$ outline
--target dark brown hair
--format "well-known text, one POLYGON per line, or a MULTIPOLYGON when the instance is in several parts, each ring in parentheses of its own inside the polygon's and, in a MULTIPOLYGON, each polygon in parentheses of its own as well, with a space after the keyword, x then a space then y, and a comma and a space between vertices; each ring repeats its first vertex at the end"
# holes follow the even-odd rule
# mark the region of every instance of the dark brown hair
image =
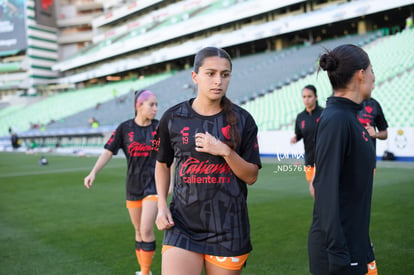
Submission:
POLYGON ((346 44, 336 47, 334 50, 330 51, 326 49, 326 53, 322 54, 319 61, 318 73, 321 69, 327 71, 329 79, 333 89, 334 90, 342 88, 346 88, 347 84, 349 83, 356 71, 363 69, 364 71, 370 65, 370 61, 368 56, 366 52, 361 48, 355 45, 351 44, 346 44))
MULTIPOLYGON (((227 122, 230 126, 230 130, 229 132, 230 136, 230 140, 226 143, 234 150, 240 142, 241 138, 238 129, 237 125, 238 121, 237 116, 233 109, 233 103, 225 96, 222 97, 220 104, 227 122)), ((210 57, 217 57, 224 58, 228 60, 230 64, 230 70, 232 70, 232 64, 230 55, 224 50, 220 48, 212 47, 207 47, 200 50, 196 55, 194 61, 194 72, 197 73, 199 72, 199 68, 203 65, 205 58, 210 57)))
POLYGON ((307 85, 301 90, 307 89, 312 91, 317 98, 317 90, 315 86, 311 84, 307 85))
MULTIPOLYGON (((302 90, 303 91, 305 89, 311 90, 314 94, 316 98, 317 96, 317 90, 315 86, 311 84, 309 84, 305 86, 302 90)), ((320 105, 318 103, 318 100, 316 100, 316 105, 320 105)))

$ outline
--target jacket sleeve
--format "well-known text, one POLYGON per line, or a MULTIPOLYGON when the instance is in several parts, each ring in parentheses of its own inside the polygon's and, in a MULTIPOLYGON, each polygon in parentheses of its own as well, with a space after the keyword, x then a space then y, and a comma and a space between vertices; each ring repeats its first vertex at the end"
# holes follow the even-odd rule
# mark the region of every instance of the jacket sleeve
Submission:
POLYGON ((299 124, 300 124, 300 120, 299 115, 298 115, 295 121, 295 133, 297 141, 300 141, 302 139, 302 135, 299 124))
POLYGON ((348 268, 351 261, 344 234, 340 218, 340 199, 339 192, 341 181, 341 175, 344 173, 349 173, 349 171, 344 171, 344 161, 347 151, 349 136, 346 121, 342 118, 331 119, 326 123, 321 123, 318 127, 316 135, 316 146, 315 165, 317 175, 314 182, 315 192, 315 212, 320 222, 320 228, 326 241, 330 272, 340 271, 348 268))

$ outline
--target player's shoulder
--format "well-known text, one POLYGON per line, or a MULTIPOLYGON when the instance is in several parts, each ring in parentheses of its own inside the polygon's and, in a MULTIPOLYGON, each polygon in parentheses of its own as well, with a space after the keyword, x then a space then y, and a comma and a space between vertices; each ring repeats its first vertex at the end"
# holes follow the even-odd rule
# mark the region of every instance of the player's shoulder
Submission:
POLYGON ((247 110, 240 106, 235 104, 233 104, 233 110, 237 115, 238 118, 243 125, 255 125, 256 123, 253 117, 247 110))
POLYGON ((325 108, 324 107, 323 111, 320 116, 319 124, 331 124, 333 125, 346 124, 350 117, 349 113, 346 109, 340 108, 333 108, 329 106, 325 108))
POLYGON ((379 102, 375 99, 371 97, 370 99, 366 100, 366 104, 372 106, 380 106, 379 102))
POLYGON ((250 116, 251 118, 251 114, 244 108, 239 105, 235 104, 233 104, 233 111, 237 113, 239 115, 243 117, 248 117, 250 116))
POLYGON ((134 123, 134 119, 130 119, 126 120, 122 122, 118 125, 118 129, 122 129, 128 127, 132 127, 134 123))
POLYGON ((340 108, 333 108, 327 107, 326 109, 325 107, 323 114, 326 117, 333 118, 337 119, 336 118, 343 116, 343 115, 348 113, 347 110, 340 108))
POLYGON ((188 115, 191 111, 191 104, 188 102, 190 101, 183 101, 169 108, 164 112, 163 117, 170 117, 174 115, 188 115))
POLYGON ((299 118, 307 116, 307 112, 305 108, 304 110, 303 110, 297 114, 297 118, 299 118))

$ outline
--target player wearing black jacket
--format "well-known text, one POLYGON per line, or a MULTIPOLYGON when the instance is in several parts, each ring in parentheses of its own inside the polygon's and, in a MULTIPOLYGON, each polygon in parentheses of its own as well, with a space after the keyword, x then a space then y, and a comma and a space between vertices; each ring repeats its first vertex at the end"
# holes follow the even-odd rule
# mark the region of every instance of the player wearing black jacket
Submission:
POLYGON ((302 97, 305 108, 302 112, 298 114, 295 123, 295 136, 291 138, 291 143, 293 144, 303 139, 305 155, 305 169, 306 179, 309 185, 309 190, 313 198, 314 196, 314 192, 313 187, 311 183, 314 175, 314 153, 315 149, 314 136, 315 129, 320 116, 323 110, 318 104, 316 87, 312 85, 308 85, 303 88, 302 93, 302 97))
POLYGON ((320 61, 320 67, 327 71, 334 91, 334 96, 328 98, 327 105, 320 118, 315 135, 316 148, 315 155, 315 166, 316 172, 314 180, 315 195, 313 219, 309 235, 309 251, 310 271, 316 275, 363 275, 367 273, 368 255, 372 252, 369 243, 369 230, 373 176, 375 165, 375 152, 373 144, 367 131, 357 118, 357 114, 361 107, 360 103, 365 99, 370 97, 375 78, 372 69, 368 56, 361 48, 353 45, 342 45, 322 55, 320 61))
POLYGON ((309 112, 306 109, 297 115, 295 126, 295 130, 296 140, 299 141, 303 138, 305 153, 305 166, 314 166, 314 150, 315 152, 314 145, 315 147, 314 138, 314 133, 317 123, 322 112, 323 108, 318 105, 316 105, 314 109, 309 112))
POLYGON ((319 122, 316 133, 316 173, 314 181, 315 195, 315 205, 309 243, 311 263, 311 271, 320 274, 314 271, 318 269, 316 258, 327 257, 330 271, 342 267, 348 266, 350 270, 364 270, 356 274, 365 274, 367 252, 368 247, 360 248, 360 243, 368 244, 371 198, 372 192, 373 172, 375 165, 375 153, 373 145, 369 138, 368 133, 355 117, 361 106, 345 98, 337 97, 330 97, 327 102, 327 106, 319 122))

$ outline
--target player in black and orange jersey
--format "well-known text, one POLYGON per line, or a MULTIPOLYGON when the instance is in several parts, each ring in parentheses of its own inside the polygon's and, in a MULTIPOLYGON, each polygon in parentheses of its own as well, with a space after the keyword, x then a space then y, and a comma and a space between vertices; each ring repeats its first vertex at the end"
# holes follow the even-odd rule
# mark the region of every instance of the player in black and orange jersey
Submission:
MULTIPOLYGON (((376 139, 385 140, 388 136, 388 130, 387 132, 388 125, 383 112, 381 106, 378 101, 371 97, 370 99, 366 99, 361 103, 362 107, 357 116, 359 120, 367 130, 373 142, 375 149, 376 147, 376 139)), ((370 263, 368 266, 368 275, 377 275, 377 271, 375 259, 373 253, 368 254, 368 259, 370 263)), ((373 251, 373 245, 370 240, 369 244, 373 251)), ((375 175, 375 169, 374 172, 375 175)))
POLYGON ((154 119, 158 108, 156 96, 149 90, 135 91, 135 118, 122 122, 117 128, 104 146, 105 150, 98 159, 91 172, 84 180, 84 184, 88 189, 92 186, 96 175, 121 148, 126 156, 127 164, 126 193, 126 206, 129 212, 130 218, 135 230, 135 247, 137 259, 142 270, 136 274, 149 275, 155 250, 155 245, 154 224, 157 213, 157 199, 154 174, 155 168, 155 159, 151 158, 150 154, 156 128, 158 124, 158 120, 154 119))
POLYGON ((162 260, 162 274, 175 275, 188 275, 201 274, 204 268, 207 275, 216 274, 240 274, 251 249, 249 218, 247 208, 247 187, 256 181, 261 164, 257 140, 257 126, 252 116, 245 110, 231 102, 226 96, 232 69, 231 57, 223 50, 215 47, 202 48, 196 55, 192 78, 198 89, 196 97, 172 107, 164 113, 160 121, 153 150, 157 160, 155 173, 157 190, 159 194, 157 224, 158 229, 165 230, 162 260), (175 168, 174 191, 170 206, 167 205, 167 196, 170 179, 170 166, 174 159, 175 168))
POLYGON ((314 197, 314 191, 312 181, 314 174, 314 150, 315 145, 314 140, 314 133, 316 125, 323 110, 323 108, 318 105, 317 91, 315 85, 306 85, 302 90, 302 98, 305 108, 302 112, 298 114, 295 123, 295 136, 291 138, 291 143, 294 144, 303 139, 305 155, 305 167, 306 179, 308 183, 309 187, 310 194, 314 197))
POLYGON ((338 275, 353 274, 357 275, 376 274, 375 262, 368 262, 374 256, 370 242, 369 231, 374 168, 376 163, 374 146, 370 139, 368 132, 357 119, 357 114, 361 107, 361 101, 370 98, 375 78, 369 58, 365 51, 358 46, 346 44, 325 53, 320 57, 320 68, 326 71, 334 91, 333 96, 328 98, 326 107, 321 116, 315 132, 315 177, 313 182, 315 193, 313 219, 309 234, 309 254, 310 270, 312 274, 334 274, 338 275))
POLYGON ((358 118, 361 123, 365 126, 373 141, 376 147, 376 139, 384 140, 387 139, 388 135, 387 129, 388 125, 381 107, 377 100, 370 98, 362 102, 362 109, 358 114, 358 118))

